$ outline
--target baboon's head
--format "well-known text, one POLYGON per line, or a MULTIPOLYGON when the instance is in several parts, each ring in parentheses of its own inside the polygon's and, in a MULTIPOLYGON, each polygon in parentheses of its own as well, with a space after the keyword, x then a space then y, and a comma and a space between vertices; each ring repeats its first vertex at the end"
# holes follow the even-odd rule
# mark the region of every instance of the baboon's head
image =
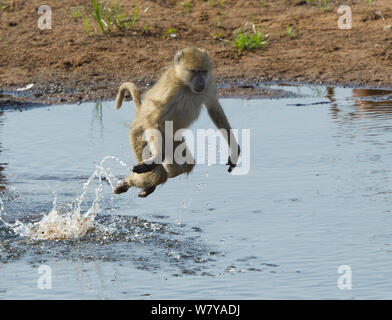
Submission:
POLYGON ((188 47, 176 53, 174 60, 176 73, 179 79, 180 79, 188 86, 189 86, 193 93, 201 93, 207 86, 210 77, 211 63, 208 56, 207 52, 205 50, 194 47, 188 47))

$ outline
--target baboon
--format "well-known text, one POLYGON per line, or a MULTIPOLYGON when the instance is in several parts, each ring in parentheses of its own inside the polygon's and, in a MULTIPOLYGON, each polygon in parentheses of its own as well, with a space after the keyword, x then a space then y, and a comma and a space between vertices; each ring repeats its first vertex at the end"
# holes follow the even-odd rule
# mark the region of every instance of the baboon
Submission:
MULTIPOLYGON (((165 134, 165 121, 173 121, 173 132, 189 127, 199 116, 202 104, 204 104, 210 117, 218 129, 223 129, 225 139, 230 147, 230 155, 227 163, 229 173, 236 165, 240 150, 229 123, 218 100, 216 85, 211 73, 212 65, 206 51, 195 47, 188 47, 176 53, 174 60, 154 86, 145 93, 143 102, 140 101, 138 90, 133 83, 127 82, 121 85, 115 102, 115 108, 120 109, 126 89, 131 93, 136 111, 136 117, 132 120, 129 136, 130 143, 138 163, 133 167, 132 174, 125 178, 112 192, 119 194, 125 192, 132 186, 140 188, 139 197, 145 197, 152 193, 159 184, 165 183, 167 179, 185 173, 189 174, 194 166, 194 158, 190 159, 183 164, 159 162, 158 158, 165 160, 164 149, 164 141, 159 143, 155 138, 146 139, 143 135, 148 129, 156 129, 160 131, 164 140, 165 134), (147 145, 150 151, 150 158, 143 159, 143 151, 147 145)), ((172 141, 174 149, 185 141, 172 141)), ((185 148, 185 154, 190 155, 189 149, 185 148)))

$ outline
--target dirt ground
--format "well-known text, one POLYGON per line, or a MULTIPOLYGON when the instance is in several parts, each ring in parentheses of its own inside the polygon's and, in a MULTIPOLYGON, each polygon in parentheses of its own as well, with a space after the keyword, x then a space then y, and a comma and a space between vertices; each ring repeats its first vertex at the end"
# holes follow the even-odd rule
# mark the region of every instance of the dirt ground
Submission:
MULTIPOLYGON (((113 99, 121 82, 133 80, 142 88, 152 84, 162 70, 172 59, 177 50, 190 45, 195 45, 207 49, 216 66, 214 72, 220 86, 222 95, 259 95, 264 93, 254 89, 254 85, 261 82, 283 81, 288 82, 392 88, 392 0, 362 0, 328 1, 329 9, 322 6, 323 0, 313 0, 312 4, 304 0, 224 1, 173 1, 169 0, 141 1, 116 0, 117 4, 123 5, 123 11, 130 15, 138 4, 138 18, 130 30, 120 31, 115 28, 109 33, 101 33, 90 17, 88 36, 81 17, 74 14, 93 9, 90 0, 45 1, 39 0, 0 0, 0 90, 3 94, 3 102, 9 92, 32 83, 35 87, 20 94, 20 99, 48 102, 68 102, 113 99), (261 27, 261 32, 268 35, 268 43, 261 48, 239 54, 232 44, 233 32, 248 22, 261 27), (341 30, 337 27, 339 16, 337 9, 341 3, 348 5, 352 8, 352 30, 341 30), (50 5, 52 13, 52 30, 40 30, 37 25, 39 15, 36 10, 43 4, 50 5), (176 29, 171 36, 163 37, 169 28, 176 29), (291 38, 287 33, 288 23, 295 34, 291 38)), ((107 5, 115 2, 106 0, 107 5)))

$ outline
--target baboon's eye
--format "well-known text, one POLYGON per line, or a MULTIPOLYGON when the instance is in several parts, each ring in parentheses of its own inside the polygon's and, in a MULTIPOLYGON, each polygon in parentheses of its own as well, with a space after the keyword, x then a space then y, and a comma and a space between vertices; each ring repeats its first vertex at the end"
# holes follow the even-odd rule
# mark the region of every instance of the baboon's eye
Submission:
POLYGON ((204 75, 207 74, 208 71, 206 70, 189 70, 193 73, 202 74, 204 75))

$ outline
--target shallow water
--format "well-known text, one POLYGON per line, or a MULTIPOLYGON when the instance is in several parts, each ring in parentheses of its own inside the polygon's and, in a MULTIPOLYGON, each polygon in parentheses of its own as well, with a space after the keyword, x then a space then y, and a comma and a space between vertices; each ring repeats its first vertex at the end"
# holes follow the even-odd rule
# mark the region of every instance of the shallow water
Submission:
MULTIPOLYGON (((18 111, 5 110, 0 116, 0 178, 2 206, 0 229, 0 298, 111 299, 164 299, 183 298, 196 299, 334 298, 355 299, 392 298, 392 191, 391 178, 392 148, 392 92, 355 89, 279 86, 279 88, 298 94, 298 98, 271 100, 245 100, 221 99, 224 109, 234 128, 250 129, 251 137, 250 172, 246 175, 229 175, 224 165, 198 165, 191 175, 171 180, 146 199, 140 199, 133 188, 123 195, 112 195, 111 186, 128 173, 134 162, 128 142, 127 125, 134 115, 133 106, 127 101, 121 110, 113 110, 113 103, 55 106, 18 111), (352 273, 352 290, 339 290, 337 269, 342 265, 350 265, 352 273), (52 289, 40 289, 38 285, 42 265, 50 266, 52 289), (55 234, 66 234, 61 240, 55 234)), ((204 111, 193 128, 211 128, 212 124, 204 111)))

